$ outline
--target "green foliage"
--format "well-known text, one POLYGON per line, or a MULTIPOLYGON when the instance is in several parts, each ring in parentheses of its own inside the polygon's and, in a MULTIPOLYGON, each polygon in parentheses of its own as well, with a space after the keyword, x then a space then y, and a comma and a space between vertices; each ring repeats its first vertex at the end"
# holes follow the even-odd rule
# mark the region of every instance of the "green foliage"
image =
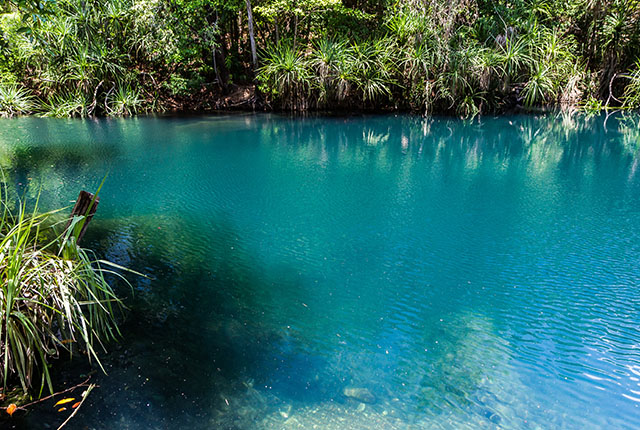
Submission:
POLYGON ((640 108, 640 60, 638 60, 635 65, 635 68, 626 76, 630 81, 626 87, 624 95, 624 103, 625 107, 634 108, 640 108))
POLYGON ((140 110, 141 104, 154 102, 155 97, 150 96, 148 100, 141 100, 139 96, 145 88, 153 95, 162 88, 147 70, 159 70, 172 66, 177 50, 176 38, 172 30, 163 21, 164 0, 110 0, 106 1, 88 0, 57 0, 46 20, 36 23, 5 18, 0 21, 9 59, 2 66, 42 98, 42 114, 49 116, 84 116, 96 113, 128 115, 140 110), (128 81, 131 88, 120 88, 123 81, 128 81))
POLYGON ((115 91, 107 95, 107 113, 111 116, 128 116, 135 115, 140 109, 144 101, 140 97, 139 91, 128 85, 119 85, 115 91))
POLYGON ((64 89, 51 95, 47 101, 41 105, 39 110, 41 115, 45 117, 61 118, 68 117, 84 117, 88 116, 89 104, 84 94, 78 90, 68 90, 64 89))
POLYGON ((277 34, 279 38, 296 40, 301 39, 307 43, 312 41, 314 36, 323 35, 331 32, 332 36, 358 38, 368 36, 372 29, 369 28, 374 20, 374 16, 361 10, 345 7, 341 0, 268 0, 258 3, 254 8, 255 16, 271 31, 277 34))
POLYGON ((603 101, 590 96, 589 98, 580 103, 580 110, 586 113, 591 115, 596 114, 602 111, 606 107, 603 101))
POLYGON ((312 82, 312 77, 310 70, 309 63, 301 51, 295 49, 292 44, 287 43, 283 43, 272 47, 265 51, 263 55, 264 59, 264 65, 260 68, 258 78, 263 85, 264 90, 271 90, 272 94, 278 98, 282 103, 282 107, 296 110, 300 110, 306 107, 309 92, 312 82))
POLYGON ((168 81, 164 82, 163 85, 172 95, 177 96, 187 96, 190 92, 189 83, 188 79, 176 74, 172 74, 168 81))
POLYGON ((547 102, 550 98, 555 96, 554 85, 551 74, 551 69, 541 62, 535 64, 535 68, 533 69, 528 81, 525 85, 522 92, 525 105, 529 107, 547 102))
MULTIPOLYGON (((56 0, 7 0, 5 7, 12 6, 22 13, 22 18, 24 21, 31 20, 36 24, 40 23, 44 19, 50 15, 55 4, 56 0)), ((0 11, 2 11, 2 7, 0 5, 0 11)))
POLYGON ((530 55, 530 42, 528 38, 524 37, 509 36, 504 39, 504 42, 498 44, 497 54, 496 57, 498 66, 502 76, 506 83, 517 80, 522 77, 522 73, 533 61, 530 55))
POLYGON ((395 59, 393 55, 394 49, 394 43, 389 39, 381 39, 371 42, 363 42, 352 46, 354 66, 353 67, 353 80, 356 87, 359 91, 363 102, 374 102, 380 98, 387 96, 391 96, 391 87, 394 83, 394 74, 396 67, 395 59))
POLYGON ((320 105, 327 106, 331 102, 336 100, 341 101, 345 99, 349 92, 353 61, 351 51, 346 41, 326 38, 322 38, 314 42, 314 46, 310 58, 311 65, 316 76, 318 93, 318 101, 320 105))
POLYGON ((11 117, 17 115, 30 113, 33 109, 34 105, 33 98, 29 91, 25 88, 16 84, 0 84, 0 117, 11 117))
POLYGON ((255 36, 260 55, 258 71, 253 68, 249 45, 246 0, 13 0, 0 9, 0 80, 27 89, 41 101, 28 111, 54 116, 129 115, 188 104, 195 92, 221 97, 232 84, 252 84, 256 78, 269 106, 293 110, 359 107, 370 109, 391 108, 444 112, 468 115, 517 107, 567 107, 598 99, 608 108, 637 106, 633 76, 640 53, 640 0, 519 0, 511 2, 452 0, 415 1, 329 0, 252 0, 255 36))
MULTIPOLYGON (((386 33, 371 32, 367 39, 349 43, 337 36, 312 39, 301 47, 298 39, 298 59, 309 61, 311 77, 305 75, 305 98, 310 100, 309 106, 328 107, 356 105, 374 108, 389 106, 403 107, 430 112, 434 110, 455 113, 467 116, 515 105, 531 108, 539 106, 572 106, 591 96, 600 99, 599 90, 589 85, 589 65, 581 54, 582 47, 575 33, 575 25, 587 25, 577 19, 587 18, 577 6, 564 7, 551 0, 538 0, 526 2, 516 2, 514 8, 480 2, 476 6, 466 2, 431 2, 427 4, 401 1, 384 9, 383 22, 386 33)), ((616 9, 628 20, 636 23, 640 11, 629 15, 628 2, 617 2, 608 12, 611 28, 609 39, 614 43, 624 34, 623 45, 628 47, 632 39, 630 25, 612 21, 616 9)), ((279 100, 281 89, 269 85, 264 78, 262 87, 269 99, 279 100)), ((294 104, 289 93, 289 100, 279 106, 286 108, 294 104)), ((284 0, 267 4, 284 6, 290 4, 284 0)), ((274 59, 268 54, 263 60, 265 66, 274 59)), ((617 67, 623 63, 621 54, 617 54, 617 67)), ((273 10, 270 16, 275 20, 279 17, 273 10)))
MULTIPOLYGON (((77 246, 74 234, 53 235, 53 239, 44 239, 47 235, 51 237, 49 224, 53 213, 37 214, 37 205, 33 212, 28 213, 24 204, 18 204, 15 212, 11 210, 5 191, 0 202, 0 377, 5 388, 11 379, 16 377, 25 392, 39 385, 41 390, 46 384, 52 392, 51 379, 49 373, 49 362, 63 351, 72 352, 80 348, 85 350, 89 358, 98 361, 96 348, 104 341, 115 338, 119 334, 114 317, 114 311, 121 305, 103 276, 110 271, 103 267, 106 262, 96 261, 90 252, 77 246)), ((85 217, 75 217, 74 223, 82 222, 85 217)))

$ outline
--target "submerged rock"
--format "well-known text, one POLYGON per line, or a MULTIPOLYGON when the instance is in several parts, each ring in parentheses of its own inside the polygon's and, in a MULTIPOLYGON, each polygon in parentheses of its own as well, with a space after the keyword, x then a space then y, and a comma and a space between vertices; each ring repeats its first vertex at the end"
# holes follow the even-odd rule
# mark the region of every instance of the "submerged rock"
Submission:
POLYGON ((366 388, 350 387, 345 387, 343 390, 343 395, 350 398, 357 400, 363 403, 376 403, 376 397, 372 394, 370 390, 366 388))
POLYGON ((292 404, 291 406, 290 404, 285 406, 279 410, 279 414, 285 419, 287 419, 290 417, 292 410, 292 404))

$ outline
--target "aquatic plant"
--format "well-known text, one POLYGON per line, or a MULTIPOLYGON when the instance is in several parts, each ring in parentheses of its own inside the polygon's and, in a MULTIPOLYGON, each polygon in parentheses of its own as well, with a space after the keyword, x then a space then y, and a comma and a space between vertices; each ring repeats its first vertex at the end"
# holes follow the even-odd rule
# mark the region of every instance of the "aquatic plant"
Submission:
POLYGON ((119 334, 114 312, 121 307, 121 303, 106 280, 104 275, 114 272, 106 267, 111 264, 97 259, 91 252, 78 246, 76 240, 79 228, 84 222, 84 216, 75 217, 64 234, 54 234, 56 225, 50 226, 55 212, 37 213, 37 203, 32 211, 27 211, 26 203, 19 203, 13 211, 5 190, 0 203, 0 377, 5 388, 15 378, 25 392, 40 385, 40 392, 46 386, 53 391, 49 370, 50 360, 57 357, 64 351, 71 353, 80 349, 86 351, 89 360, 95 360, 99 364, 96 348, 119 334))

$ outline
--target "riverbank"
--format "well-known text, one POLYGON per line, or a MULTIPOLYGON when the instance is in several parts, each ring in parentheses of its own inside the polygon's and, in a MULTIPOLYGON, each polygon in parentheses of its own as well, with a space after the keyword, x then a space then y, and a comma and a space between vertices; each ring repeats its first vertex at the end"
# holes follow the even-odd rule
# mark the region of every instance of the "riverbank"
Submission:
MULTIPOLYGON (((409 106, 387 106, 367 107, 360 105, 349 105, 343 104, 331 107, 327 106, 300 110, 283 109, 266 102, 255 84, 229 85, 227 90, 216 88, 212 90, 203 89, 191 97, 182 99, 172 98, 165 101, 161 110, 141 113, 137 116, 159 115, 166 118, 198 115, 215 114, 223 115, 229 113, 266 113, 287 114, 305 116, 341 116, 364 115, 409 114, 421 116, 433 116, 470 118, 469 116, 457 114, 449 110, 438 112, 431 112, 427 115, 424 111, 413 109, 409 106)), ((528 107, 518 103, 515 98, 510 105, 502 105, 501 110, 476 114, 489 117, 499 115, 505 116, 521 114, 544 114, 562 112, 569 114, 583 114, 596 115, 603 112, 630 111, 630 113, 638 109, 624 109, 619 107, 599 105, 593 106, 576 105, 528 107)), ((31 112, 13 116, 49 116, 40 112, 31 112)), ((102 115, 90 115, 95 119, 102 115)))

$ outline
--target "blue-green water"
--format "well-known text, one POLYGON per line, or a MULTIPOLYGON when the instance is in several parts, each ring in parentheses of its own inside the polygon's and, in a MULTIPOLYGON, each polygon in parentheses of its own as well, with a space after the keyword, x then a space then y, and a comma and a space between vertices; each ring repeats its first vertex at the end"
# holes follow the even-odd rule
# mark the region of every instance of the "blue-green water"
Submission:
MULTIPOLYGON (((103 360, 109 376, 95 375, 99 386, 70 425, 80 429, 631 429, 640 428, 640 176, 636 151, 640 146, 639 117, 517 116, 466 121, 398 116, 295 119, 269 115, 238 115, 213 117, 74 121, 27 118, 0 121, 0 159, 12 187, 34 195, 41 185, 43 209, 67 205, 81 189, 95 189, 108 171, 98 212, 84 243, 109 259, 150 275, 153 279, 133 278, 134 296, 126 299, 130 309, 119 344, 111 344, 103 360)), ((6 423, 15 428, 55 428, 65 417, 46 406, 6 423)), ((63 367, 61 379, 78 383, 87 367, 78 359, 63 367)))

